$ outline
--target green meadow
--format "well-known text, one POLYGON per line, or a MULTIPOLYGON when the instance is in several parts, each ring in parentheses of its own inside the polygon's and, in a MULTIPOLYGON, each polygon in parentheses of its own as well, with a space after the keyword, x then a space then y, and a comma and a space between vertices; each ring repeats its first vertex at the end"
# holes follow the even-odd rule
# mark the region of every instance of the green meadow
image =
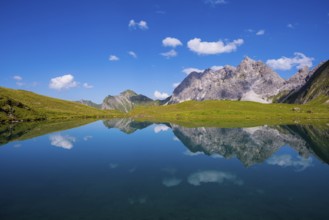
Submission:
POLYGON ((280 124, 308 124, 312 123, 323 124, 329 122, 329 104, 318 104, 316 99, 313 103, 301 105, 295 104, 263 104, 254 102, 218 100, 209 100, 207 101, 189 101, 177 104, 162 106, 150 106, 146 107, 142 106, 137 107, 131 111, 128 115, 138 120, 147 120, 155 122, 169 122, 184 125, 189 127, 194 126, 219 126, 223 127, 248 126, 253 126, 267 124, 275 125, 280 124))
POLYGON ((0 121, 4 122, 15 121, 60 120, 64 120, 84 118, 122 118, 126 117, 133 118, 140 121, 167 122, 188 126, 218 126, 225 127, 248 126, 254 126, 266 124, 270 125, 287 124, 327 124, 329 121, 329 105, 323 103, 328 97, 321 97, 307 104, 302 105, 294 104, 264 104, 253 102, 219 100, 197 101, 189 101, 177 104, 158 106, 136 106, 133 110, 128 113, 124 113, 112 110, 101 110, 81 104, 40 95, 28 91, 20 90, 16 90, 0 87, 0 121))

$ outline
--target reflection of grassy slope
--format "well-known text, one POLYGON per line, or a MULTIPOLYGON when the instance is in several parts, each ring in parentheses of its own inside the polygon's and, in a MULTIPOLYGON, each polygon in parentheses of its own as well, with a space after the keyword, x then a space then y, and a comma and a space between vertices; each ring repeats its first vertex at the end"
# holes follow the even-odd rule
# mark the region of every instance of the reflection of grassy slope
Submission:
POLYGON ((2 145, 12 141, 19 140, 24 140, 44 135, 46 134, 69 129, 81 126, 95 121, 94 119, 86 119, 80 120, 74 119, 76 120, 60 121, 52 121, 34 122, 30 122, 10 124, 4 124, 0 126, 0 145, 2 145))
POLYGON ((28 91, 20 90, 16 90, 0 87, 0 121, 16 120, 20 120, 22 119, 26 120, 49 119, 59 119, 78 118, 97 117, 109 117, 119 115, 120 113, 113 111, 105 111, 101 110, 78 103, 69 101, 62 100, 40 95, 28 91))
POLYGON ((311 119, 313 124, 319 122, 323 123, 329 121, 329 105, 324 104, 322 105, 273 104, 264 104, 252 102, 232 101, 226 101, 210 100, 201 102, 195 101, 189 101, 178 104, 159 106, 137 107, 129 113, 130 116, 135 118, 138 120, 145 120, 159 122, 169 122, 187 126, 209 126, 232 127, 241 127, 269 124, 275 124, 310 123, 311 119))
POLYGON ((296 125, 298 126, 289 126, 289 129, 295 132, 296 133, 306 141, 313 151, 320 159, 329 164, 329 129, 328 125, 321 125, 323 126, 317 125, 318 126, 310 125, 300 126, 296 125))

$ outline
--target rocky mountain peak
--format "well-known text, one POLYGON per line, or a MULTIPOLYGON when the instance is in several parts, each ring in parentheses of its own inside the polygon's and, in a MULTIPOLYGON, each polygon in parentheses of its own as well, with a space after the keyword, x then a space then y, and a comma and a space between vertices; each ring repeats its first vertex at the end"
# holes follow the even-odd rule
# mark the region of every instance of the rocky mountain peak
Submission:
POLYGON ((132 90, 128 89, 120 93, 120 95, 128 97, 137 96, 138 94, 132 90))
POLYGON ((239 100, 262 102, 271 102, 271 97, 275 96, 279 91, 279 88, 283 86, 284 80, 267 65, 260 61, 256 61, 246 56, 237 67, 226 66, 223 68, 216 71, 205 71, 202 73, 191 74, 185 78, 179 86, 175 89, 172 97, 169 103, 173 103, 182 102, 188 100, 214 100, 218 99, 239 100))
POLYGON ((101 109, 102 108, 103 109, 118 110, 124 112, 128 112, 133 109, 136 105, 146 105, 154 102, 153 100, 146 96, 137 93, 131 90, 126 90, 115 96, 108 95, 103 101, 101 109))

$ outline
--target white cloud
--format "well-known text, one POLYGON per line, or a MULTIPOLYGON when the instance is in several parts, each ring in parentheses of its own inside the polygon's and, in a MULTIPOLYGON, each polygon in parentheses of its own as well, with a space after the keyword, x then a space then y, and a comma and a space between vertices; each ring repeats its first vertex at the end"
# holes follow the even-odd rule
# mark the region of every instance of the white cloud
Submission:
POLYGON ((217 5, 227 4, 228 2, 225 0, 205 0, 204 2, 207 4, 212 5, 210 6, 215 7, 217 5))
POLYGON ((76 87, 79 84, 75 81, 74 80, 74 76, 70 74, 66 74, 68 75, 65 75, 57 77, 51 79, 49 84, 49 88, 57 90, 67 89, 76 87))
POLYGON ((286 25, 288 26, 287 27, 292 29, 296 27, 292 24, 290 23, 286 25))
POLYGON ((132 19, 132 20, 129 21, 128 26, 129 27, 133 29, 135 29, 140 28, 138 29, 144 30, 148 29, 148 26, 146 21, 142 20, 138 22, 136 22, 136 21, 132 19))
POLYGON ((246 31, 250 33, 253 33, 255 31, 252 29, 247 29, 246 31))
POLYGON ((75 138, 70 136, 63 136, 60 134, 50 135, 51 146, 52 145, 56 147, 60 147, 69 150, 73 148, 73 143, 75 142, 75 138))
POLYGON ((137 54, 135 52, 131 51, 129 51, 128 54, 134 58, 137 58, 137 54))
POLYGON ((87 83, 83 83, 83 87, 87 89, 90 89, 94 87, 94 86, 87 83))
POLYGON ((169 178, 164 178, 162 182, 163 185, 167 187, 171 187, 179 185, 182 181, 183 180, 173 177, 169 178))
POLYGON ((275 155, 268 159, 267 162, 268 164, 272 165, 276 165, 282 167, 293 167, 297 169, 299 171, 301 171, 311 166, 312 166, 312 159, 311 157, 307 158, 305 158, 298 156, 297 159, 293 159, 291 155, 285 154, 283 155, 278 155, 280 156, 275 155))
POLYGON ((119 57, 118 57, 115 55, 110 55, 109 57, 109 61, 119 61, 119 57))
POLYGON ((314 60, 314 58, 305 56, 303 53, 295 52, 293 57, 292 58, 282 57, 278 59, 270 59, 266 61, 266 64, 273 68, 273 69, 284 70, 289 70, 294 66, 296 66, 297 69, 303 68, 305 66, 310 67, 314 64, 312 64, 312 60, 314 60))
POLYGON ((209 69, 211 69, 215 71, 219 70, 223 68, 223 66, 213 66, 209 69))
POLYGON ((176 57, 177 56, 177 52, 173 49, 167 52, 162 53, 160 54, 168 59, 172 57, 176 57))
POLYGON ((206 170, 208 171, 200 171, 192 174, 188 177, 188 181, 191 185, 198 186, 202 184, 200 183, 218 183, 220 184, 224 182, 224 181, 228 181, 238 185, 242 185, 243 183, 243 181, 239 179, 234 175, 226 172, 216 171, 210 170, 206 170))
POLYGON ((182 42, 178 39, 176 38, 168 37, 162 40, 162 42, 163 46, 168 47, 173 47, 175 48, 177 46, 182 46, 182 42))
POLYGON ((158 99, 166 99, 166 98, 170 96, 166 93, 165 92, 161 93, 160 91, 156 90, 154 93, 154 97, 158 99))
POLYGON ((259 36, 261 35, 264 35, 265 34, 265 30, 260 30, 255 34, 259 36))
POLYGON ((138 24, 140 29, 145 29, 143 30, 148 29, 148 27, 147 22, 142 20, 143 21, 138 22, 140 23, 138 24))
POLYGON ((226 44, 222 41, 220 40, 216 42, 208 42, 204 41, 202 42, 200 38, 195 38, 187 42, 187 44, 189 49, 194 52, 200 55, 211 55, 225 53, 229 53, 235 51, 236 51, 237 47, 243 44, 244 43, 243 39, 238 39, 231 42, 226 43, 226 44))
POLYGON ((177 82, 172 84, 173 88, 177 88, 175 87, 179 86, 180 83, 177 82))
POLYGON ((162 131, 166 131, 170 128, 167 126, 162 124, 160 125, 156 125, 154 128, 154 132, 157 133, 161 132, 162 131))
POLYGON ((13 78, 14 80, 19 81, 23 80, 23 78, 21 76, 17 75, 16 74, 13 78))
POLYGON ((193 72, 197 72, 200 73, 205 72, 203 71, 205 70, 196 68, 190 67, 189 68, 185 68, 181 71, 184 73, 188 75, 193 72))

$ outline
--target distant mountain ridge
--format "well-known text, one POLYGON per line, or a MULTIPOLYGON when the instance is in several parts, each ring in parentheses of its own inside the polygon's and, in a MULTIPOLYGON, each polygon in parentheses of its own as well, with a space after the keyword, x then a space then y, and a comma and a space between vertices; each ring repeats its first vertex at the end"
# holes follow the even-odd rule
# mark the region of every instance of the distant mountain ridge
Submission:
POLYGON ((75 102, 86 105, 92 107, 99 109, 101 109, 102 104, 101 106, 101 104, 97 104, 89 100, 86 100, 82 99, 75 102))
MULTIPOLYGON (((281 102, 285 102, 286 96, 292 93, 292 91, 300 92, 299 88, 304 86, 315 72, 325 64, 318 66, 311 71, 306 67, 302 68, 288 80, 283 79, 267 65, 260 61, 256 61, 246 56, 241 63, 236 67, 230 66, 226 66, 221 69, 217 70, 208 69, 203 72, 193 72, 188 75, 174 91, 172 96, 168 103, 169 104, 179 103, 190 100, 195 100, 199 101, 206 100, 229 100, 252 101, 263 103, 281 102)), ((321 82, 312 80, 312 84, 318 84, 321 82)), ((327 92, 323 93, 328 96, 327 92)))
POLYGON ((140 94, 138 94, 131 90, 126 90, 115 96, 110 95, 104 98, 101 108, 102 109, 118 110, 124 112, 128 112, 134 108, 135 106, 142 105, 154 105, 155 101, 148 97, 140 94))

